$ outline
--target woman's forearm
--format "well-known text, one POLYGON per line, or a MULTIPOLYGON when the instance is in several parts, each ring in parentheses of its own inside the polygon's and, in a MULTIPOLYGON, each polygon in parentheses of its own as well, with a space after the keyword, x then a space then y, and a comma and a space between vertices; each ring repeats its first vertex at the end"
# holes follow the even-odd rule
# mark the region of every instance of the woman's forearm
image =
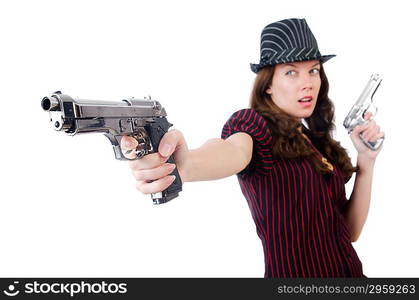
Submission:
MULTIPOLYGON (((218 138, 214 138, 209 140, 199 148, 191 150, 189 152, 186 164, 185 181, 199 181, 219 179, 233 175, 244 169, 250 160, 249 153, 238 147, 229 141, 218 138)), ((244 144, 253 142, 250 136, 239 136, 240 132, 234 139, 244 139, 244 144)))
POLYGON ((353 242, 357 240, 360 235, 367 218, 370 204, 372 184, 374 165, 376 160, 365 159, 361 157, 358 157, 357 164, 360 169, 356 176, 353 191, 345 209, 344 216, 351 235, 351 239, 353 242))

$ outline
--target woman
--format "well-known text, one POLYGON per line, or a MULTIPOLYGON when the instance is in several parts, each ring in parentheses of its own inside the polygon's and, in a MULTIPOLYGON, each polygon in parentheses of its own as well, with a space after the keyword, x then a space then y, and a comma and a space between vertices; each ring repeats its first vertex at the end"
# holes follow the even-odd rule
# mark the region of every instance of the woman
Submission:
MULTIPOLYGON (((350 137, 358 153, 357 167, 353 167, 346 151, 332 137, 334 113, 334 107, 328 96, 328 83, 322 64, 335 55, 321 56, 315 38, 304 19, 287 19, 267 25, 263 30, 261 37, 261 58, 259 64, 251 64, 251 69, 257 74, 251 97, 250 108, 241 110, 233 114, 223 127, 221 139, 211 139, 198 149, 189 150, 181 132, 173 130, 165 134, 159 146, 158 152, 129 163, 137 182, 137 189, 144 193, 155 193, 166 189, 175 179, 169 175, 176 165, 165 163, 173 152, 182 182, 217 179, 237 174, 242 191, 248 202, 258 233, 263 245, 265 258, 265 277, 364 277, 361 263, 351 243, 358 239, 367 216, 369 206, 374 162, 380 150, 374 152, 364 145, 360 136, 365 140, 374 141, 385 136, 373 120, 354 129, 350 137), (355 184, 350 200, 346 199, 344 184, 352 177, 352 172, 356 172, 355 184)), ((124 137, 122 143, 125 150, 134 149, 137 144, 134 139, 124 137)), ((368 113, 364 117, 367 121, 372 115, 368 113)))

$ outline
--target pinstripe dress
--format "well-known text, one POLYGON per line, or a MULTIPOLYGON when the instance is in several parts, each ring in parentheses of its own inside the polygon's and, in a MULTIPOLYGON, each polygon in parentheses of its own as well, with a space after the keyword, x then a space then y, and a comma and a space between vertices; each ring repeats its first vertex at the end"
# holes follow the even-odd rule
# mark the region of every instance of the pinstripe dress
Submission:
POLYGON ((257 233, 262 242, 265 262, 265 277, 364 277, 361 263, 351 243, 349 232, 341 212, 343 206, 347 200, 344 186, 345 182, 343 174, 334 164, 332 173, 324 175, 318 173, 309 161, 305 159, 275 159, 272 154, 272 138, 267 123, 264 118, 252 109, 243 109, 236 112, 231 116, 222 129, 222 138, 225 139, 236 132, 245 132, 251 136, 254 143, 252 159, 248 166, 237 175, 241 189, 248 203, 256 228, 257 233))

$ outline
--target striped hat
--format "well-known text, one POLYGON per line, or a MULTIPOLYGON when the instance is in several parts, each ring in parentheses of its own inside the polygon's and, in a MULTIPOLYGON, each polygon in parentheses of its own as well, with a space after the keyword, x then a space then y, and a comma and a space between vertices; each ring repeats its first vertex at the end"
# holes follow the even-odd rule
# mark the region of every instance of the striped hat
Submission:
POLYGON ((305 19, 286 19, 267 25, 263 30, 261 34, 260 57, 260 64, 250 64, 252 71, 256 73, 264 67, 284 63, 311 60, 320 60, 321 62, 325 62, 336 55, 321 55, 315 38, 307 24, 305 19))

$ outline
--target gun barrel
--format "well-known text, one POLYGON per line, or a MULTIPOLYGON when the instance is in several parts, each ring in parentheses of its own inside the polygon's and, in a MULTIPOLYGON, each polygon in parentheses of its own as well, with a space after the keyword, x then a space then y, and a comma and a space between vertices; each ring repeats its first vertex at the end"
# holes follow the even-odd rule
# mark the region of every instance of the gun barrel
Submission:
POLYGON ((150 117, 165 117, 166 113, 165 110, 158 101, 149 99, 139 99, 131 98, 120 101, 107 101, 97 100, 75 99, 67 95, 61 94, 61 92, 56 92, 51 96, 47 96, 42 99, 41 102, 42 109, 51 113, 56 112, 61 112, 63 118, 75 118, 79 119, 84 118, 96 118, 100 117, 105 118, 116 118, 125 117, 125 118, 134 116, 143 118, 150 117))
POLYGON ((372 99, 382 80, 378 74, 373 74, 362 92, 357 101, 355 105, 361 107, 366 100, 371 100, 372 102, 372 99))
POLYGON ((58 100, 52 97, 44 97, 41 102, 41 104, 42 108, 46 111, 52 111, 59 110, 60 108, 60 104, 58 100))
POLYGON ((166 117, 166 112, 159 102, 150 98, 141 99, 131 98, 120 101, 107 101, 97 100, 75 99, 58 91, 49 96, 42 97, 41 106, 43 110, 49 112, 51 124, 56 131, 64 131, 70 135, 74 135, 78 133, 97 132, 112 132, 112 134, 129 134, 132 130, 140 128, 147 122, 156 118, 166 117))

